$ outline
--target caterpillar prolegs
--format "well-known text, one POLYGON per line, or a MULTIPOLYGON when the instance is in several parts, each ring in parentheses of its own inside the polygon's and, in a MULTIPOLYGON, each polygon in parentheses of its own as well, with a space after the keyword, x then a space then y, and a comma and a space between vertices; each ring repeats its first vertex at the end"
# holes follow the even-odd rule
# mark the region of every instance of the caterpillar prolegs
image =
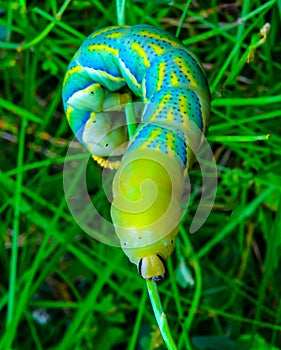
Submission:
POLYGON ((205 74, 198 60, 176 39, 170 34, 160 29, 146 25, 114 26, 101 29, 88 36, 70 62, 63 84, 63 99, 65 112, 70 126, 80 142, 93 154, 94 158, 102 165, 115 167, 118 163, 113 164, 103 158, 112 155, 123 155, 113 182, 113 198, 111 214, 116 233, 119 238, 122 249, 132 262, 136 264, 142 277, 157 280, 165 274, 164 261, 173 251, 181 214, 180 203, 183 191, 185 171, 192 165, 194 152, 200 144, 201 137, 207 130, 210 111, 210 93, 205 74), (127 103, 133 98, 145 102, 146 106, 142 113, 140 122, 134 135, 127 146, 127 129, 124 125, 123 113, 119 112, 120 106, 127 103), (115 110, 114 117, 107 110, 115 110))

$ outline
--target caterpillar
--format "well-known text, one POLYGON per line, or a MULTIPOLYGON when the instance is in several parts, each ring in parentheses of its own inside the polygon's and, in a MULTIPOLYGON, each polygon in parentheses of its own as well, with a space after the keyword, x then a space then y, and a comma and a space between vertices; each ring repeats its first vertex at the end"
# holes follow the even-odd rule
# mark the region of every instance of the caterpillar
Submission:
POLYGON ((173 252, 181 214, 181 201, 186 173, 194 161, 194 154, 200 145, 202 134, 206 133, 208 127, 210 111, 210 93, 205 73, 197 58, 190 52, 171 34, 161 29, 147 25, 113 26, 100 29, 88 36, 70 62, 64 79, 62 96, 66 117, 76 137, 92 154, 94 159, 104 167, 118 168, 113 181, 113 201, 111 205, 111 216, 121 247, 132 263, 136 264, 140 275, 146 279, 160 280, 165 275, 165 261, 173 252), (129 142, 121 106, 128 103, 132 99, 146 103, 134 135, 129 142), (121 162, 111 162, 108 158, 112 153, 116 156, 121 156, 121 162))

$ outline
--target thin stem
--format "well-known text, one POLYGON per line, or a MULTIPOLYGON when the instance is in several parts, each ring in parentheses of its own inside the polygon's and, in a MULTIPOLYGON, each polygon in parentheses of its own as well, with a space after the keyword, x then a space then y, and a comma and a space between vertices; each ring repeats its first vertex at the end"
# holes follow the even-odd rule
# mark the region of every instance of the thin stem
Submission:
POLYGON ((46 27, 41 33, 30 41, 20 46, 18 46, 18 51, 21 51, 30 47, 34 46, 44 39, 55 26, 57 21, 60 21, 61 17, 71 1, 72 0, 65 0, 63 4, 55 16, 55 20, 47 26, 46 27))
MULTIPOLYGON (((189 334, 191 327, 199 305, 203 289, 202 271, 201 269, 200 262, 199 258, 195 252, 189 239, 189 237, 186 233, 182 225, 181 224, 179 230, 184 241, 184 246, 188 248, 190 257, 190 262, 194 270, 195 276, 195 290, 191 305, 189 311, 188 317, 184 320, 183 328, 187 335, 189 334)), ((182 345, 183 341, 183 337, 181 337, 178 345, 182 345)))
POLYGON ((177 350, 177 347, 172 336, 168 323, 166 314, 164 313, 159 295, 157 286, 156 282, 151 280, 147 280, 147 287, 152 306, 156 320, 160 330, 161 334, 166 345, 168 350, 177 350))
POLYGON ((270 104, 279 103, 281 102, 281 94, 279 95, 271 96, 267 96, 248 98, 226 98, 216 99, 212 101, 212 107, 224 106, 228 106, 228 107, 232 106, 236 106, 240 107, 245 106, 255 106, 262 105, 262 106, 270 104))
POLYGON ((145 289, 144 287, 143 291, 139 306, 137 315, 134 326, 133 331, 133 333, 128 346, 127 349, 128 350, 132 350, 136 349, 137 345, 138 336, 145 308, 145 306, 147 298, 147 294, 145 289))
POLYGON ((42 124, 42 120, 38 117, 29 111, 10 102, 2 98, 0 98, 0 107, 5 109, 11 112, 20 116, 21 117, 36 123, 42 124))
POLYGON ((124 25, 125 23, 125 6, 126 0, 116 0, 117 17, 117 21, 118 25, 124 25))
POLYGON ((180 20, 179 27, 178 25, 177 31, 175 36, 178 38, 180 34, 181 29, 185 18, 189 7, 191 3, 191 0, 188 0, 186 3, 186 4, 181 17, 180 20))
POLYGON ((130 101, 125 107, 126 120, 129 137, 130 139, 134 136, 136 128, 136 123, 135 112, 133 106, 133 105, 130 101))
POLYGON ((235 135, 225 135, 211 136, 208 138, 210 141, 221 142, 249 142, 262 141, 269 140, 270 136, 271 135, 268 134, 264 135, 257 135, 249 136, 243 135, 239 136, 235 135))
MULTIPOLYGON (((9 281, 9 293, 8 302, 7 320, 6 322, 8 327, 12 321, 14 311, 16 295, 17 275, 18 249, 18 241, 20 220, 21 200, 23 184, 23 172, 19 172, 17 175, 15 194, 15 206, 13 226, 12 248, 9 281)), ((24 152, 25 136, 27 123, 25 118, 22 123, 19 138, 19 146, 17 163, 18 167, 22 167, 23 163, 24 156, 24 152)))

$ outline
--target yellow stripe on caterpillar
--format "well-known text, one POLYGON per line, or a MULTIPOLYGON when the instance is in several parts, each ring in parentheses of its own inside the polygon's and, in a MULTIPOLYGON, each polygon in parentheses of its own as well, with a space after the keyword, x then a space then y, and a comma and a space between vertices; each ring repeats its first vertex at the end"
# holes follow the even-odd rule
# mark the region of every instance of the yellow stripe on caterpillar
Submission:
POLYGON ((118 32, 114 33, 115 32, 107 34, 106 33, 106 38, 113 39, 118 39, 122 37, 123 33, 122 32, 118 32))
POLYGON ((70 76, 74 74, 75 73, 82 72, 84 68, 79 65, 76 66, 71 68, 70 68, 65 75, 63 82, 63 88, 66 84, 66 83, 70 76))
POLYGON ((91 35, 90 36, 91 39, 95 38, 104 33, 108 32, 109 30, 112 31, 115 29, 124 28, 128 28, 128 26, 124 26, 126 25, 122 26, 115 26, 103 28, 99 30, 98 30, 91 35))
POLYGON ((174 86, 179 85, 179 81, 177 75, 173 72, 171 72, 171 85, 174 86))
POLYGON ((166 52, 166 50, 155 44, 151 43, 150 42, 150 46, 153 50, 155 54, 160 55, 161 55, 166 52))
POLYGON ((165 62, 160 62, 158 70, 158 74, 157 91, 159 91, 160 90, 163 84, 164 76, 165 78, 165 72, 166 66, 165 62))
POLYGON ((137 43, 134 43, 131 45, 132 49, 132 50, 136 51, 138 54, 143 60, 144 65, 148 68, 150 66, 150 62, 147 56, 145 51, 142 47, 142 46, 137 43))
POLYGON ((71 114, 73 110, 74 109, 70 106, 67 106, 66 113, 65 111, 67 120, 70 124, 71 117, 71 114))
POLYGON ((195 79, 193 74, 192 73, 189 69, 189 68, 185 63, 182 58, 176 57, 174 59, 176 63, 177 64, 181 66, 182 73, 190 80, 190 86, 195 88, 199 86, 198 85, 195 79))
POLYGON ((115 48, 108 46, 110 45, 102 44, 92 44, 94 45, 89 45, 88 48, 89 51, 95 51, 93 50, 100 51, 105 51, 112 54, 116 56, 118 56, 119 52, 119 50, 115 48))
POLYGON ((159 34, 154 32, 152 32, 148 30, 141 30, 139 33, 141 36, 155 39, 161 41, 159 42, 164 42, 169 44, 173 47, 178 47, 181 45, 178 43, 174 41, 176 40, 171 40, 167 38, 166 38, 159 34))

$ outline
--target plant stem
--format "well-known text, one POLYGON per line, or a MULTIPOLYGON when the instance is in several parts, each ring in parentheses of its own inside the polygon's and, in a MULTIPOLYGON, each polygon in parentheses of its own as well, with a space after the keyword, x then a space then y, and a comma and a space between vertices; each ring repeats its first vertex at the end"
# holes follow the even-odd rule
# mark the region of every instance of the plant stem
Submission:
POLYGON ((177 350, 177 347, 172 336, 168 323, 166 314, 164 313, 159 295, 157 286, 156 282, 151 280, 147 280, 147 287, 152 306, 156 320, 160 330, 161 334, 166 345, 168 350, 177 350))

